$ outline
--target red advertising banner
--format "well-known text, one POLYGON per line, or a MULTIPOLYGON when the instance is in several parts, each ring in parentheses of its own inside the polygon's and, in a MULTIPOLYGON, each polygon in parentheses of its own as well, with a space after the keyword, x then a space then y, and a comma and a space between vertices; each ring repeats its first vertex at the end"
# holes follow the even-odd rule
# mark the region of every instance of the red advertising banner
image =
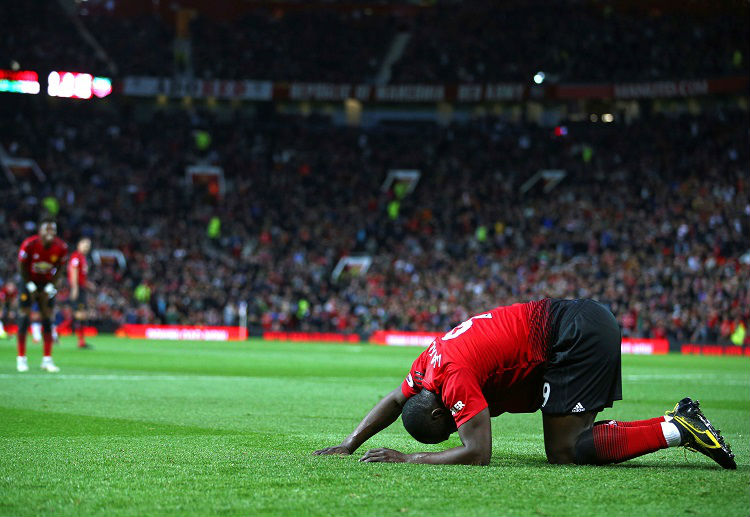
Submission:
MULTIPOLYGON (((393 346, 415 346, 426 347, 436 338, 442 335, 442 333, 412 332, 400 331, 377 331, 370 336, 370 341, 375 344, 393 346)), ((669 345, 668 341, 664 339, 632 338, 623 338, 621 348, 623 354, 636 354, 647 355, 666 354, 669 350, 669 345)))
POLYGON ((226 341, 247 340, 247 329, 240 327, 210 326, 153 325, 126 324, 119 328, 116 334, 118 337, 141 338, 159 340, 185 340, 208 341, 226 341))
POLYGON ((355 334, 347 334, 316 332, 285 332, 278 331, 274 332, 263 332, 263 340, 300 342, 327 342, 350 343, 358 343, 361 341, 359 335, 355 334))
POLYGON ((370 342, 375 344, 393 346, 415 346, 426 347, 435 339, 444 333, 417 332, 403 331, 388 331, 380 330, 373 333, 370 337, 370 342))
POLYGON ((730 345, 717 345, 695 344, 685 344, 681 346, 681 353, 691 355, 711 355, 715 356, 719 355, 732 356, 750 356, 750 347, 746 347, 730 345))
POLYGON ((623 354, 652 355, 658 355, 667 354, 669 351, 669 342, 665 339, 637 338, 622 338, 621 350, 623 354))

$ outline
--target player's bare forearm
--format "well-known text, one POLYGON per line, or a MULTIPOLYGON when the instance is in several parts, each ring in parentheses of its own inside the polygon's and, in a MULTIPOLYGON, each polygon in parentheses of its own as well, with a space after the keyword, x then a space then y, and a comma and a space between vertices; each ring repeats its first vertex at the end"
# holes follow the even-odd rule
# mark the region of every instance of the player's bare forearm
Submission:
POLYGON ((339 446, 331 447, 317 451, 313 454, 350 454, 357 450, 368 439, 387 427, 395 421, 401 413, 405 399, 399 387, 381 399, 363 419, 351 434, 346 438, 342 442, 339 446))
POLYGON ((438 452, 422 452, 410 454, 406 454, 390 449, 371 449, 359 460, 363 462, 382 462, 430 464, 463 465, 485 465, 489 464, 489 456, 463 446, 457 447, 438 452))
POLYGON ((51 282, 53 285, 57 285, 59 279, 64 268, 61 266, 62 267, 58 267, 54 274, 52 279, 51 282))
POLYGON ((410 454, 406 454, 390 449, 371 449, 359 460, 365 462, 398 462, 432 464, 488 465, 491 458, 491 428, 489 410, 485 409, 463 424, 458 430, 463 445, 440 452, 422 452, 410 454))
POLYGON ((403 405, 401 390, 398 388, 387 395, 379 402, 374 407, 365 417, 351 434, 341 444, 353 452, 363 443, 368 439, 387 427, 395 421, 401 413, 403 405))

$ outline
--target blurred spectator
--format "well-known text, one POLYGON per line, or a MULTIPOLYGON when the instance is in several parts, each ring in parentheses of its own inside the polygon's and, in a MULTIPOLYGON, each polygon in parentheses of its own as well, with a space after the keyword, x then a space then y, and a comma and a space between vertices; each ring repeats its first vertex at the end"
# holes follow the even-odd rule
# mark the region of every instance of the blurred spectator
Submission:
POLYGON ((570 124, 568 137, 557 137, 547 128, 489 118, 443 127, 421 123, 360 129, 336 127, 319 118, 235 115, 228 120, 202 112, 156 113, 148 123, 137 122, 127 107, 106 113, 84 105, 60 107, 52 112, 30 100, 20 113, 16 104, 0 104, 0 115, 13 123, 0 127, 0 142, 15 155, 35 158, 50 178, 43 186, 22 181, 0 187, 0 278, 15 276, 14 249, 38 217, 40 200, 53 194, 60 202, 59 229, 66 241, 85 231, 100 248, 119 248, 129 260, 125 273, 106 266, 92 268, 98 317, 115 321, 214 324, 237 320, 236 304, 247 301, 249 325, 256 330, 313 330, 369 333, 377 329, 444 330, 484 307, 543 297, 593 297, 611 305, 626 335, 729 343, 741 322, 747 328, 750 304, 750 269, 747 238, 750 221, 748 186, 747 112, 718 108, 699 115, 655 115, 629 124, 570 124), (220 201, 197 192, 185 181, 184 166, 206 157, 196 155, 192 130, 205 127, 213 136, 212 162, 224 168, 228 189, 220 201), (390 168, 415 168, 424 173, 415 191, 401 198, 396 216, 387 209, 395 194, 379 190, 390 168), (548 195, 533 190, 521 195, 518 187, 533 173, 545 168, 564 168, 569 176, 548 195), (365 276, 345 272, 337 281, 330 276, 341 255, 368 253, 374 262, 365 276), (214 216, 222 223, 214 239, 205 232, 214 216))

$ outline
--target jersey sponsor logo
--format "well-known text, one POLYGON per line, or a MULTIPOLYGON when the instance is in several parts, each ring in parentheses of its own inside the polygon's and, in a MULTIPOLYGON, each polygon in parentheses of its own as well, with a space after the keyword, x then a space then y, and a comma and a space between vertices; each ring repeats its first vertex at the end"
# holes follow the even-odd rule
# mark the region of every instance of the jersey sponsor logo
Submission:
POLYGON ((40 274, 47 274, 53 269, 53 265, 47 262, 41 261, 40 262, 36 262, 31 265, 32 272, 40 274))
POLYGON ((452 415, 454 416, 459 412, 465 407, 465 404, 461 401, 460 400, 454 404, 451 408, 450 410, 452 415))
POLYGON ((581 403, 579 401, 574 407, 572 410, 572 412, 577 413, 586 411, 585 410, 585 409, 581 403))
POLYGON ((51 255, 50 259, 52 262, 56 262, 58 258, 58 256, 53 254, 54 255, 51 255))
POLYGON ((407 375, 406 380, 407 383, 409 387, 413 388, 414 386, 414 382, 411 373, 407 375))

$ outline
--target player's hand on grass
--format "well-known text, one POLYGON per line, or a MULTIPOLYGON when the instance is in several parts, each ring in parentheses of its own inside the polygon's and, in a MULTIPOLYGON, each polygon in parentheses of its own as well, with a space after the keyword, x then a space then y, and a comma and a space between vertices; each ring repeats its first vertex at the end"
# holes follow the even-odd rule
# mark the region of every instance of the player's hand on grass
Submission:
POLYGON ((407 455, 395 450, 384 448, 379 448, 368 450, 365 454, 359 461, 364 462, 407 462, 407 455))
POLYGON ((312 455, 350 455, 353 453, 347 447, 340 445, 338 446, 328 447, 320 450, 316 450, 312 455))

